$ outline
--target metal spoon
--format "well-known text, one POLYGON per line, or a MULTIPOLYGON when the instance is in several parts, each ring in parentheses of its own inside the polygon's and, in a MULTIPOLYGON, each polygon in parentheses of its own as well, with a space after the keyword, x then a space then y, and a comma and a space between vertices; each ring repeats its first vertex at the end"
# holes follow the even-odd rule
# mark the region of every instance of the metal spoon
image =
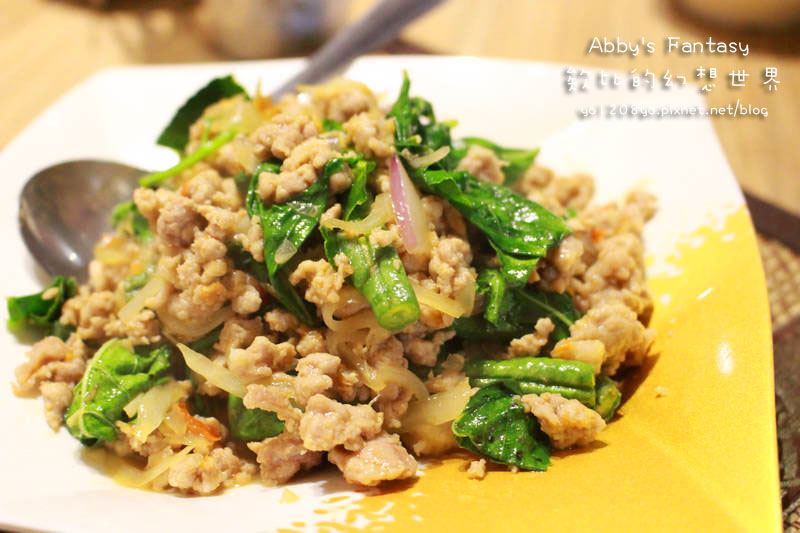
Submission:
MULTIPOLYGON (((72 276, 83 282, 88 278, 87 267, 93 256, 93 248, 103 233, 111 230, 110 213, 116 204, 131 199, 139 178, 148 171, 115 162, 94 160, 76 160, 62 163, 43 169, 29 179, 21 193, 19 214, 22 237, 28 249, 39 264, 48 274, 72 276)), ((319 82, 340 70, 356 57, 388 42, 407 24, 439 4, 443 0, 384 0, 361 19, 338 34, 310 58, 304 69, 272 93, 273 99, 292 91, 297 84, 319 82)))

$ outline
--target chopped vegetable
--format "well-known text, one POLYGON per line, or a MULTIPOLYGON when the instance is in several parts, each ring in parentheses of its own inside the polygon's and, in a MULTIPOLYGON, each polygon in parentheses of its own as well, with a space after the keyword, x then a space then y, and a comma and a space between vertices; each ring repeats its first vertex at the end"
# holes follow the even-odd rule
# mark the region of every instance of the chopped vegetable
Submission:
POLYGON ((227 130, 200 144, 194 152, 185 156, 174 166, 162 171, 153 172, 140 178, 139 183, 141 187, 153 187, 189 168, 218 151, 224 145, 232 140, 236 134, 236 130, 227 130))
POLYGON ((201 436, 211 442, 215 442, 220 440, 221 436, 217 431, 205 423, 189 413, 185 404, 182 403, 177 406, 178 410, 184 419, 186 426, 187 432, 193 433, 201 436))
POLYGON ((246 384, 229 370, 183 344, 178 343, 177 346, 181 353, 187 366, 192 370, 204 378, 211 384, 229 393, 240 397, 244 397, 246 393, 246 384))
POLYGON ((181 340, 192 342, 202 337, 222 324, 235 313, 230 305, 226 305, 215 312, 198 321, 180 320, 170 314, 168 310, 163 309, 159 312, 158 317, 161 322, 165 332, 181 340))
POLYGON ((343 125, 339 122, 335 120, 329 118, 325 118, 322 122, 322 131, 325 132, 335 131, 339 131, 343 130, 343 125))
POLYGON ((576 361, 536 357, 521 357, 507 360, 472 360, 465 363, 464 372, 470 379, 470 385, 481 387, 489 386, 501 381, 510 390, 518 394, 540 394, 547 392, 578 400, 590 407, 595 406, 595 379, 592 365, 576 361))
POLYGON ((525 198, 502 186, 482 181, 463 171, 426 170, 415 174, 421 184, 430 191, 445 199, 467 219, 486 234, 494 245, 505 253, 527 257, 544 257, 549 249, 558 244, 562 238, 570 233, 563 219, 555 215, 540 205, 525 198))
POLYGON ((152 240, 152 233, 147 220, 141 214, 133 201, 128 201, 121 203, 114 207, 111 217, 113 228, 120 233, 131 236, 140 242, 146 242, 152 240))
POLYGON ((118 317, 124 322, 128 322, 135 318, 141 310, 145 308, 146 301, 160 294, 167 288, 167 284, 165 280, 158 276, 153 276, 142 288, 133 294, 132 298, 122 307, 118 313, 118 317))
POLYGON ((431 248, 429 221, 426 213, 422 205, 419 193, 407 174, 402 162, 397 155, 393 155, 390 160, 390 188, 395 217, 400 233, 401 238, 407 250, 413 254, 425 254, 430 252, 431 248))
MULTIPOLYGON (((390 195, 383 193, 377 196, 369 209, 369 213, 364 218, 356 219, 328 219, 323 223, 323 227, 329 229, 339 229, 343 231, 350 237, 366 235, 383 226, 394 218, 390 195)), ((364 211, 359 208, 359 212, 364 211)))
POLYGON ((536 322, 541 318, 550 318, 555 327, 550 337, 556 341, 569 337, 570 333, 569 328, 581 316, 569 294, 545 291, 528 286, 509 288, 506 277, 499 271, 494 269, 486 269, 477 277, 477 293, 484 298, 485 306, 482 316, 467 316, 456 319, 454 326, 459 336, 470 339, 491 340, 509 340, 530 333, 536 322))
POLYGON ((123 290, 124 288, 126 302, 130 300, 133 296, 149 282, 151 277, 155 270, 155 265, 152 264, 140 272, 125 279, 123 283, 123 290))
POLYGON ((136 395, 153 387, 169 368, 169 358, 171 349, 166 345, 150 351, 147 355, 140 355, 128 349, 120 339, 112 339, 101 346, 89 361, 83 376, 74 389, 73 401, 65 413, 64 418, 69 433, 86 445, 92 446, 102 442, 110 442, 116 439, 118 432, 116 422, 122 419, 123 409, 136 395))
POLYGON ((404 428, 412 428, 419 424, 437 425, 451 421, 458 417, 464 409, 471 395, 471 388, 468 380, 464 379, 458 384, 446 391, 431 395, 426 398, 412 402, 403 418, 402 423, 404 428))
POLYGON ((219 341, 220 333, 223 327, 223 324, 221 324, 203 336, 190 343, 188 347, 196 352, 203 353, 219 341))
POLYGON ((228 418, 232 437, 236 440, 245 441, 260 441, 266 438, 279 435, 284 430, 284 422, 278 419, 275 413, 258 409, 246 409, 241 398, 230 393, 228 400, 228 418))
POLYGON ((371 196, 367 189, 367 178, 374 170, 376 165, 374 161, 361 160, 352 166, 353 179, 343 211, 343 216, 344 220, 351 220, 354 218, 364 218, 360 211, 367 207, 371 196))
POLYGON ((524 408, 512 394, 497 383, 478 390, 469 400, 463 412, 454 422, 452 426, 453 433, 459 446, 479 454, 496 463, 511 465, 526 470, 544 471, 550 463, 548 439, 539 427, 535 417, 525 413, 524 408))
POLYGON ((323 228, 326 254, 330 263, 335 266, 334 258, 339 252, 346 255, 354 271, 350 281, 369 303, 380 326, 390 331, 397 331, 418 320, 420 313, 418 301, 395 248, 391 246, 379 247, 372 246, 366 236, 352 239, 323 228))
POLYGON ((175 149, 179 152, 183 152, 189 140, 189 127, 201 117, 206 108, 222 99, 239 94, 245 94, 245 90, 236 82, 232 76, 227 76, 214 79, 196 93, 179 109, 163 132, 159 136, 157 144, 175 149))
POLYGON ((188 383, 170 380, 165 383, 157 385, 133 398, 124 408, 125 414, 129 417, 135 417, 133 424, 134 436, 140 443, 144 443, 149 435, 161 424, 171 406, 186 396, 188 392, 188 383))
POLYGON ((528 150, 502 147, 489 140, 476 137, 468 137, 459 140, 457 144, 461 145, 455 152, 455 156, 459 159, 465 155, 469 147, 473 145, 481 146, 492 150, 498 158, 507 163, 502 169, 505 177, 504 184, 508 186, 516 182, 519 177, 529 168, 539 151, 538 148, 528 150))
POLYGON ((597 376, 596 387, 596 397, 595 410, 606 420, 611 419, 614 415, 621 402, 621 394, 615 382, 605 374, 601 374, 597 376))
POLYGON ((7 325, 10 330, 14 331, 29 326, 44 328, 52 332, 58 322, 64 302, 77 293, 77 285, 73 279, 60 276, 56 276, 48 287, 38 293, 26 296, 7 298, 7 308, 9 317, 7 325))
MULTIPOLYGON (((389 116, 395 119, 395 147, 414 167, 411 177, 422 188, 445 199, 488 237, 491 244, 497 250, 505 274, 514 286, 526 282, 540 257, 544 257, 549 249, 557 245, 570 232, 564 220, 537 204, 515 193, 506 187, 482 181, 463 171, 454 171, 467 149, 453 150, 448 124, 437 122, 431 104, 423 99, 409 97, 410 81, 405 73, 402 88, 389 116), (446 146, 452 150, 444 157, 424 159, 431 152, 437 152, 446 146)), ((506 167, 506 178, 513 181, 523 169, 523 165, 535 156, 537 150, 525 151, 502 148, 492 142, 470 137, 465 144, 479 144, 501 153, 513 163, 506 167)))
POLYGON ((261 165, 256 169, 246 200, 249 213, 259 215, 263 231, 265 263, 270 282, 276 293, 278 300, 306 324, 313 325, 315 321, 314 316, 307 303, 299 296, 288 282, 286 272, 278 272, 284 264, 289 261, 318 224, 328 196, 328 183, 331 175, 342 170, 345 164, 356 165, 360 158, 337 158, 326 163, 319 178, 306 189, 286 202, 266 207, 257 195, 258 177, 265 168, 261 165), (289 249, 285 243, 289 243, 295 252, 287 253, 289 249), (276 254, 282 246, 283 254, 276 254))

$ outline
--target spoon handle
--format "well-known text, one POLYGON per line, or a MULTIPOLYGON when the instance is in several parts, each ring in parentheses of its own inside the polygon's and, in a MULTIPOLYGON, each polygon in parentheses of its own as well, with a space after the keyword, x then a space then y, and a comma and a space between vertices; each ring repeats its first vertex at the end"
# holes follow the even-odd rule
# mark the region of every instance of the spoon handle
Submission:
POLYGON ((271 97, 274 101, 284 94, 294 91, 296 85, 319 82, 340 70, 356 57, 372 50, 389 41, 409 23, 442 2, 442 0, 384 0, 358 21, 337 34, 320 49, 310 57, 304 69, 271 93, 271 97))

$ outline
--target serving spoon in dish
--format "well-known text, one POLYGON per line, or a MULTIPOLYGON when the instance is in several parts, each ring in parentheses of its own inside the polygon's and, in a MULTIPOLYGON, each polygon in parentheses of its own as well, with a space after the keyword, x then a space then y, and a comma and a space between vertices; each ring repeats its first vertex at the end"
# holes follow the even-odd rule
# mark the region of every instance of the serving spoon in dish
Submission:
MULTIPOLYGON (((116 162, 97 160, 76 160, 61 163, 39 171, 27 181, 20 196, 19 218, 22 237, 29 251, 47 274, 71 276, 84 283, 88 276, 87 267, 93 256, 93 248, 103 233, 111 229, 110 214, 114 206, 131 198, 134 190, 139 186, 138 179, 149 171, 116 162)), ((303 69, 271 93, 273 100, 293 90, 299 84, 317 83, 338 72, 355 58, 388 42, 409 23, 439 4, 443 0, 384 0, 358 21, 340 32, 310 58, 303 69)))

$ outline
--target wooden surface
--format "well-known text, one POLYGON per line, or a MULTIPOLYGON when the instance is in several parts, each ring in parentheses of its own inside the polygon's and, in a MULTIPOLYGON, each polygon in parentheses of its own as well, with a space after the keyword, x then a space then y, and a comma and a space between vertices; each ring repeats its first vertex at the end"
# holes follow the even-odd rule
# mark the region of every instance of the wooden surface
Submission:
MULTIPOLYGON (((718 68, 716 87, 708 96, 708 105, 721 106, 737 101, 768 109, 769 116, 763 119, 747 117, 715 118, 714 123, 734 172, 748 190, 800 215, 800 151, 795 133, 800 127, 800 27, 777 34, 740 33, 708 27, 681 13, 667 0, 618 0, 607 2, 592 0, 451 0, 403 33, 408 42, 441 53, 538 60, 629 71, 634 68, 662 73, 668 68, 675 75, 692 76, 698 66, 718 68), (685 41, 741 41, 749 43, 749 56, 664 54, 663 39, 676 35, 685 41), (594 36, 637 40, 641 37, 656 43, 656 53, 635 57, 586 54, 594 36), (765 67, 778 67, 779 91, 768 93, 761 84, 765 67), (745 88, 729 89, 727 73, 740 67, 750 74, 745 88)), ((213 61, 229 59, 207 44, 186 1, 128 1, 120 8, 101 12, 74 3, 51 0, 0 0, 0 65, 3 71, 0 91, 0 148, 61 94, 97 70, 107 66, 146 63, 213 61)), ((352 19, 373 4, 373 0, 334 1, 340 1, 352 19)))

